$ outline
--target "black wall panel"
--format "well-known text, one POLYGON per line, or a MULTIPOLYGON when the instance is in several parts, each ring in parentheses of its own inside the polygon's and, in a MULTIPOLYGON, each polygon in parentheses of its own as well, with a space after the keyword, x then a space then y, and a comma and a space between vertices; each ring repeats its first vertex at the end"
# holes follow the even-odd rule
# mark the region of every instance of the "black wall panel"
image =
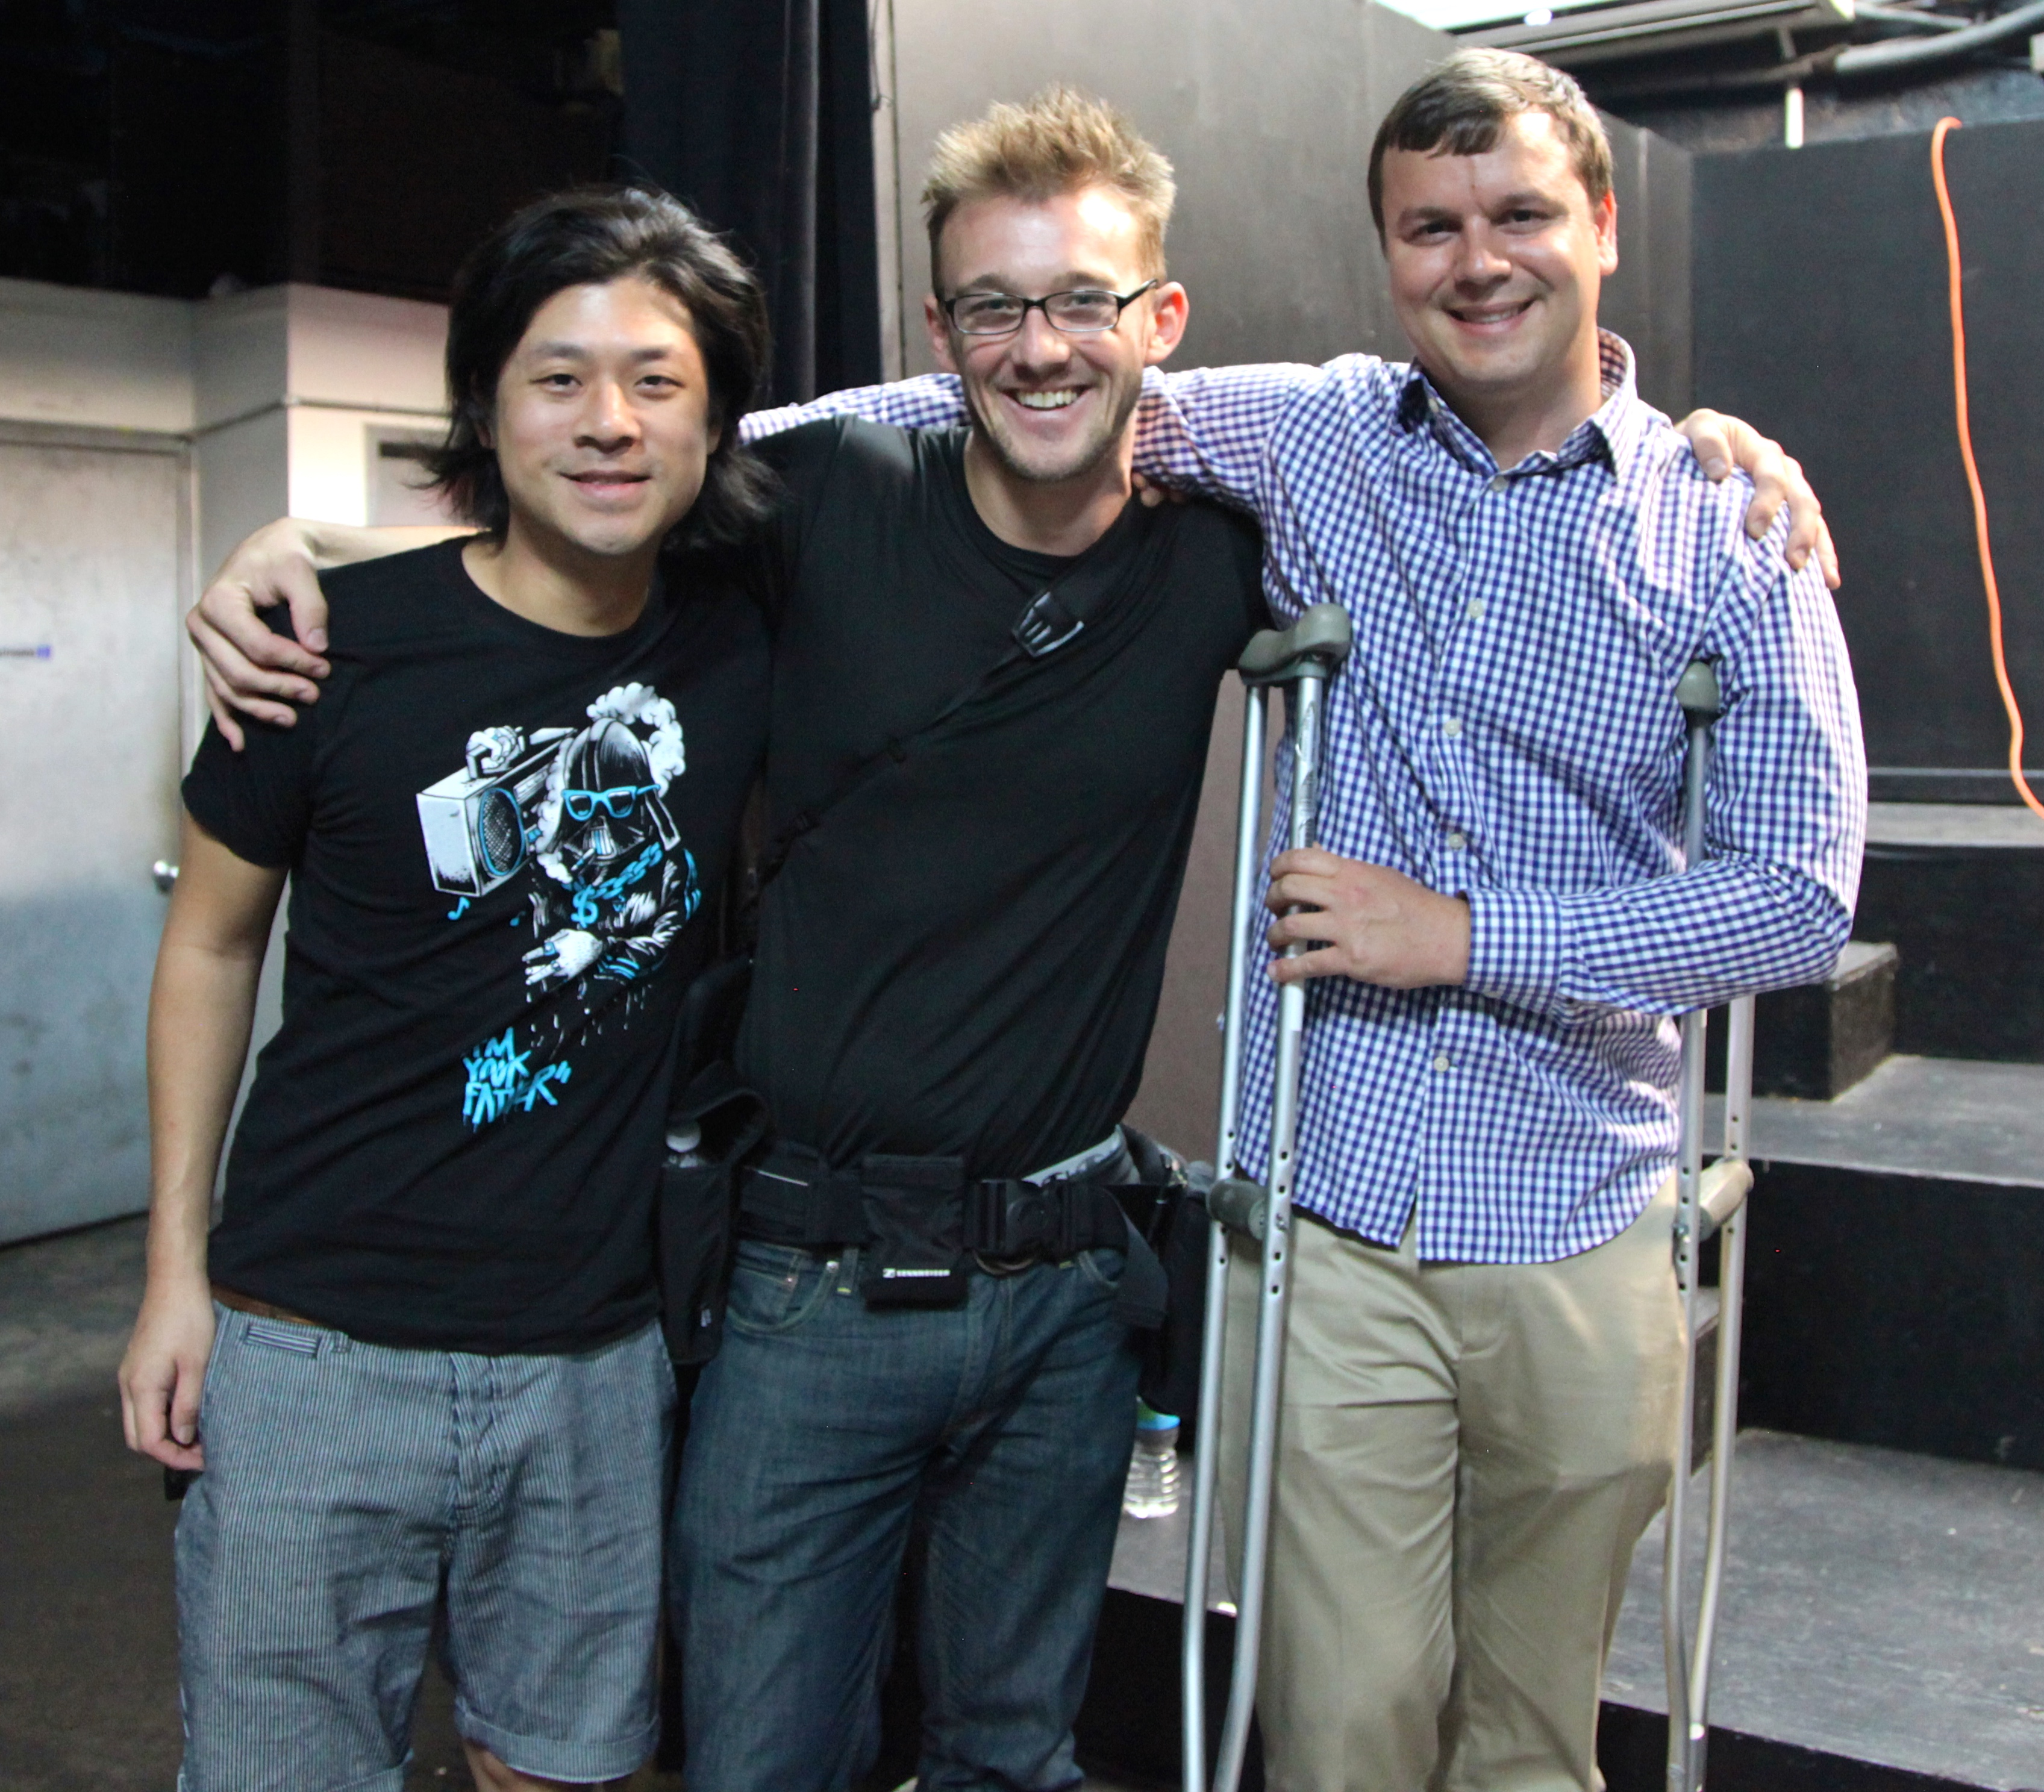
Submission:
MULTIPOLYGON (((1954 430, 1946 255, 1931 177, 1928 135, 1914 134, 1696 159, 1694 165, 1696 398, 1747 417, 1794 449, 1823 497, 1846 565, 1839 608, 1854 658, 1873 766, 1971 772, 1964 778, 1877 776, 1875 796, 2014 800, 2004 777, 2007 730, 1992 679, 1970 509, 1954 430)), ((2044 725, 2044 340, 2037 299, 2044 286, 2044 120, 1968 127, 1948 139, 1946 155, 1962 247, 1974 439, 1993 526, 2012 676, 2018 692, 2044 725)))
POLYGON ((1648 401, 1676 417, 1691 409, 1692 383, 1692 158, 1664 140, 1605 115, 1613 153, 1615 195, 1618 202, 1619 267, 1600 296, 1600 321, 1625 338, 1635 351, 1639 391, 1648 401))

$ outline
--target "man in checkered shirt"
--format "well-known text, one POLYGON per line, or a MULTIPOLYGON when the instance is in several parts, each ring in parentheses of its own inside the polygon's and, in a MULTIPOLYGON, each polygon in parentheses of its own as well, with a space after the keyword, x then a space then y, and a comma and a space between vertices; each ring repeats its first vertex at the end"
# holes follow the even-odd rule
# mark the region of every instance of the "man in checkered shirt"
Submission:
MULTIPOLYGON (((1158 468, 1254 501, 1266 528, 1274 608, 1340 601, 1355 619, 1356 650, 1331 696, 1322 850, 1285 854, 1270 868, 1271 944, 1308 943, 1273 980, 1310 979, 1292 1314, 1283 1401, 1262 1716, 1274 1787, 1591 1788, 1602 1662, 1635 1543, 1668 1489, 1684 1340, 1671 1261, 1678 1012, 1827 972, 1848 934, 1865 825, 1863 752, 1846 650, 1821 579, 1742 532, 1740 489, 1710 485, 1668 424, 1636 397, 1630 350, 1596 326, 1598 285, 1617 265, 1609 150, 1595 114, 1570 78, 1523 56, 1462 52, 1400 99, 1377 134, 1369 179, 1412 368, 1351 357, 1260 397, 1268 428, 1252 463, 1223 406, 1193 374, 1172 383, 1158 468), (1679 847, 1682 670, 1697 656, 1715 662, 1726 703, 1707 798, 1707 860, 1686 865, 1679 847)), ((1258 1276, 1252 1247, 1239 1245, 1230 1285, 1229 1452, 1240 1460, 1258 1276)), ((1275 1002, 1267 987, 1257 1006, 1247 1087, 1268 1089, 1275 1002)), ((1268 1138, 1267 1107, 1244 1116, 1252 1165, 1268 1138)))
MULTIPOLYGON (((1618 257, 1608 143, 1575 82, 1530 58, 1462 51, 1400 98, 1379 131, 1369 176, 1395 304, 1416 359, 1153 374, 1137 442, 1138 471, 1254 509, 1266 531, 1268 595, 1281 621, 1318 601, 1347 608, 1357 644, 1330 694, 1320 850, 1285 854, 1270 866, 1271 945, 1308 944, 1253 989, 1247 1089, 1269 1091, 1278 982, 1310 978, 1293 1268, 1260 1709, 1270 1782, 1290 1792, 1591 1788, 1602 1663, 1635 1541, 1667 1492, 1684 1340, 1670 1254, 1679 1012, 1823 975, 1848 935, 1865 828, 1865 773, 1856 701, 1842 638, 1818 568, 1785 559, 1785 517, 1758 542, 1742 530, 1747 487, 1711 482, 1666 420, 1638 398, 1630 349, 1596 325, 1598 293, 1618 257), (1682 670, 1697 656, 1715 662, 1725 705, 1708 794, 1706 861, 1686 865, 1679 846, 1682 670)), ((1226 1462, 1243 1460, 1258 1276, 1255 1246, 1239 1243, 1231 1284, 1226 1462)), ((908 424, 951 420, 953 388, 918 380, 827 401, 908 424)), ((1270 1116, 1262 1095, 1243 1115, 1247 1173, 1262 1166, 1270 1116)))

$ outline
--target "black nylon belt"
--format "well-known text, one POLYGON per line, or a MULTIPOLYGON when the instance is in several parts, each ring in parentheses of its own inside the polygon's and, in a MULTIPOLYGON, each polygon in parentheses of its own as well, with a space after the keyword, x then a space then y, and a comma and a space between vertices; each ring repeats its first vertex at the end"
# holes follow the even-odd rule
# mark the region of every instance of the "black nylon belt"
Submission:
POLYGON ((874 1237, 868 1196, 882 1191, 929 1209, 932 1244, 998 1259, 1040 1256, 1058 1261, 1096 1247, 1124 1248, 1129 1225, 1110 1185, 1082 1176, 1040 1184, 1016 1179, 965 1180, 958 1159, 869 1156, 856 1169, 832 1170, 813 1151, 783 1144, 776 1146, 763 1164, 743 1172, 740 1202, 743 1231, 749 1236, 809 1248, 866 1244, 874 1237))

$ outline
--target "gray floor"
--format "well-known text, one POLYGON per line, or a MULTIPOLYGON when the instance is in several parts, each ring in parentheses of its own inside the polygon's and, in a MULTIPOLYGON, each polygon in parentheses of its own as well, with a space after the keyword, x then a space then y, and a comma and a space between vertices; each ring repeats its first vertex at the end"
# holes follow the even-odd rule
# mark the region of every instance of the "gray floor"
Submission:
MULTIPOLYGON (((123 1447, 113 1379, 141 1287, 143 1230, 140 1221, 125 1222, 0 1249, 0 1489, 6 1516, 0 1543, 0 1787, 6 1792, 172 1792, 180 1751, 171 1549, 177 1508, 163 1498, 160 1472, 123 1447)), ((451 1694, 435 1671, 423 1688, 406 1792, 473 1792, 451 1722, 451 1694)), ((632 1792, 679 1792, 681 1779, 645 1770, 631 1781, 632 1792)), ((1121 1792, 1107 1782, 1092 1780, 1091 1792, 1121 1792)))
MULTIPOLYGON (((1189 1540, 1189 1497, 1182 1499, 1178 1513, 1167 1517, 1138 1520, 1123 1515, 1109 1576, 1109 1587, 1174 1602, 1183 1601, 1185 1557, 1189 1540)), ((1211 1544, 1206 1603, 1209 1610, 1233 1616, 1236 1608, 1231 1598, 1223 1544, 1217 1523, 1211 1544)), ((1190 1456, 1182 1459, 1185 1486, 1189 1491, 1190 1456)))
MULTIPOLYGON (((1754 1431, 1742 1434, 1735 1471, 1732 1525, 1711 1714, 1713 1722, 1746 1733, 2004 1791, 2044 1783, 2044 1475, 1754 1431)), ((1638 1551, 1607 1676, 1607 1696, 1642 1709, 1666 1709, 1659 1604, 1663 1530, 1658 1519, 1638 1551)), ((1703 1479, 1692 1505, 1692 1559, 1701 1560, 1703 1479)))
POLYGON ((144 1222, 138 1218, 0 1250, 0 1420, 56 1402, 92 1394, 108 1395, 133 1321, 142 1281, 144 1222))
MULTIPOLYGON (((2044 1065, 2008 1064, 1898 1056, 1888 1057, 1866 1080, 1829 1103, 1761 1097, 1754 1101, 1750 1153, 1754 1158, 2044 1188, 2044 1065)), ((1712 1097, 1708 1121, 1709 1140, 1718 1138, 1721 1100, 1712 1097)))

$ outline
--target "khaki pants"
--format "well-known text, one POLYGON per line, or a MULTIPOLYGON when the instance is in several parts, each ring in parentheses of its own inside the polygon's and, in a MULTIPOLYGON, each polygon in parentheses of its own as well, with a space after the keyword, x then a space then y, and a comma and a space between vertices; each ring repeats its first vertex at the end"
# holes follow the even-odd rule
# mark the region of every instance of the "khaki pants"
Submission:
MULTIPOLYGON (((1673 1179, 1632 1227, 1602 1246, 1559 1262, 1505 1266, 1420 1263, 1412 1228, 1395 1252, 1301 1218, 1295 1241, 1258 1703, 1270 1786, 1284 1792, 1595 1792, 1594 1740, 1603 1664, 1636 1540, 1664 1498, 1673 1456, 1684 1342, 1670 1255, 1673 1179)), ((1238 1239, 1229 1280, 1222 1490, 1228 1533, 1240 1537, 1260 1249, 1238 1239)))

